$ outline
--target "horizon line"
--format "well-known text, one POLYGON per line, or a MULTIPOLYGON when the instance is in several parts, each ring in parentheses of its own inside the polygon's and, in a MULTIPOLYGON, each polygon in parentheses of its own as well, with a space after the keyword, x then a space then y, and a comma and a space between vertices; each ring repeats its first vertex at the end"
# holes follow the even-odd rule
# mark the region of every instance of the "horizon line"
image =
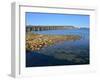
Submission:
POLYGON ((66 27, 70 26, 69 27, 71 26, 81 28, 90 28, 86 26, 85 27, 81 27, 72 25, 25 25, 28 26, 68 26, 66 27))

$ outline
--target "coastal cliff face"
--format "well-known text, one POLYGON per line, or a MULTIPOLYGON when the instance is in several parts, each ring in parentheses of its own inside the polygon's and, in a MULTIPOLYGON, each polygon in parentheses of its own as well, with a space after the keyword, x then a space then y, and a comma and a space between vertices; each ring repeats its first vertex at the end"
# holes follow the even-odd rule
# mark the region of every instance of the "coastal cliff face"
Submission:
POLYGON ((70 29, 80 29, 78 27, 70 26, 26 26, 26 32, 34 31, 38 31, 49 30, 57 30, 70 29))

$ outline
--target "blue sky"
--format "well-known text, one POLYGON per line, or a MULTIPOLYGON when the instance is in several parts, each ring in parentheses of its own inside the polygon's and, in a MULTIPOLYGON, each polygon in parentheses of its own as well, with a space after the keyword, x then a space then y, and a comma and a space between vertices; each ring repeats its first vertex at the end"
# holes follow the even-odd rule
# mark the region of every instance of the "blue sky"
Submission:
POLYGON ((53 14, 49 13, 38 13, 30 12, 26 12, 26 25, 69 25, 79 27, 85 27, 89 28, 89 24, 90 20, 89 19, 89 15, 82 15, 68 14, 59 14, 51 13, 53 14))

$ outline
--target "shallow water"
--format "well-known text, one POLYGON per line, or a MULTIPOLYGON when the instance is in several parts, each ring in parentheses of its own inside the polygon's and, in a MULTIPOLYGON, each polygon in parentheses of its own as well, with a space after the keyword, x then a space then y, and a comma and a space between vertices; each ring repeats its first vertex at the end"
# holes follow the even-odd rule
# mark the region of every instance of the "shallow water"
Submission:
POLYGON ((89 64, 89 29, 79 29, 75 30, 55 30, 39 31, 33 31, 33 33, 43 34, 56 35, 77 35, 81 36, 81 39, 80 40, 70 41, 66 41, 54 44, 54 45, 42 48, 41 50, 33 52, 27 51, 26 52, 26 67, 42 66, 49 66, 64 65, 72 65, 85 64, 89 64))

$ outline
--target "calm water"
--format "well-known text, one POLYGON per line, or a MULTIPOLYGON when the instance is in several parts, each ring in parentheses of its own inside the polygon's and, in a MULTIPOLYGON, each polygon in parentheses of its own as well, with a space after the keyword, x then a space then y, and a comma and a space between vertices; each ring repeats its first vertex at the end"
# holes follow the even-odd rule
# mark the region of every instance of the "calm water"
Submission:
POLYGON ((80 35, 81 37, 81 39, 80 40, 70 41, 66 41, 52 45, 52 46, 45 47, 40 50, 35 52, 31 52, 27 51, 26 54, 26 67, 42 66, 49 66, 64 65, 72 65, 85 64, 89 64, 89 29, 78 29, 76 30, 55 30, 39 31, 32 31, 35 33, 42 34, 57 35, 80 35))

